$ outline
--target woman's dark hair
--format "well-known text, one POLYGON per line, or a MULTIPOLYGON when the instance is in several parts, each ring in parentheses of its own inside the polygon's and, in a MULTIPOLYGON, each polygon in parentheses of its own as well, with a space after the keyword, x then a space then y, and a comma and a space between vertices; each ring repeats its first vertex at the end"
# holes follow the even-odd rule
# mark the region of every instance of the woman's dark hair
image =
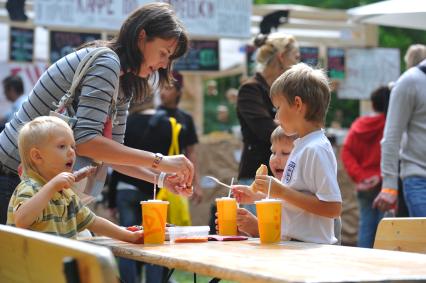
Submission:
POLYGON ((390 96, 390 88, 387 86, 380 86, 371 93, 370 100, 371 100, 374 111, 378 112, 383 113, 386 115, 388 108, 390 96))
POLYGON ((169 4, 165 3, 152 3, 143 6, 134 11, 123 23, 119 32, 115 38, 108 42, 101 42, 85 44, 83 47, 94 46, 106 46, 110 48, 119 56, 121 67, 123 73, 120 77, 120 86, 126 98, 130 98, 133 94, 134 101, 143 101, 145 97, 151 95, 150 85, 147 78, 142 78, 137 75, 144 60, 144 56, 140 50, 138 45, 140 32, 144 30, 146 34, 146 41, 151 41, 156 38, 160 38, 165 40, 174 39, 178 40, 175 52, 170 57, 170 62, 166 69, 158 69, 158 76, 153 74, 160 87, 172 81, 171 68, 174 60, 184 55, 188 49, 189 39, 188 35, 183 25, 177 17, 169 4))

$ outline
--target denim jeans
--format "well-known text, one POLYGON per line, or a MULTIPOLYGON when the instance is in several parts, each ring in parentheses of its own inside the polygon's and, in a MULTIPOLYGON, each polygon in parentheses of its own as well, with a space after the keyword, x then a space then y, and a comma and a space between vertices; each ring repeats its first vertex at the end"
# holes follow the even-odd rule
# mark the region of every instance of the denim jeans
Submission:
POLYGON ((359 214, 358 241, 358 246, 366 248, 372 248, 374 243, 375 236, 378 224, 384 215, 382 212, 377 209, 372 207, 373 202, 375 198, 378 194, 379 190, 374 189, 369 191, 362 192, 358 192, 357 195, 359 210, 359 214))
MULTIPOLYGON (((142 221, 141 208, 140 201, 147 200, 146 194, 144 194, 139 190, 122 189, 124 190, 117 190, 116 201, 119 214, 119 221, 121 226, 141 225, 142 221)), ((119 268, 122 282, 129 283, 137 283, 141 282, 141 263, 133 260, 120 258, 119 263, 119 268)), ((163 267, 157 265, 145 264, 145 275, 146 277, 145 282, 149 283, 162 282, 163 267)))
POLYGON ((409 212, 409 217, 426 217, 426 177, 412 176, 404 178, 403 183, 403 191, 405 199, 406 204, 409 212))
POLYGON ((15 189, 20 182, 19 176, 15 175, 0 175, 0 224, 6 224, 8 207, 10 199, 15 189))

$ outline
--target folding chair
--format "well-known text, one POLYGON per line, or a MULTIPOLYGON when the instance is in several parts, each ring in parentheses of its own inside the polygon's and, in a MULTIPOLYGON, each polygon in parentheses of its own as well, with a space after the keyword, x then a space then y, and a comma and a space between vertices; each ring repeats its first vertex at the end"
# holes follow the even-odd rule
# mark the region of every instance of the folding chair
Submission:
POLYGON ((426 217, 420 217, 418 218, 383 218, 380 222, 377 229, 374 245, 374 249, 381 249, 401 251, 422 253, 426 253, 426 217))

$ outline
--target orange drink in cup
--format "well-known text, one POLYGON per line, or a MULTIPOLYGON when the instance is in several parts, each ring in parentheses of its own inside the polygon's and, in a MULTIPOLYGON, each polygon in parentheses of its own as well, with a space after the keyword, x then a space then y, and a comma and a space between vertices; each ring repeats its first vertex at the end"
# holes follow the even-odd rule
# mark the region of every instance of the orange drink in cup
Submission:
POLYGON ((282 202, 277 199, 265 199, 255 202, 257 214, 258 221, 258 225, 261 243, 275 243, 280 242, 281 236, 281 208, 282 202))
POLYGON ((237 235, 237 224, 236 220, 237 210, 237 203, 235 198, 225 197, 216 199, 218 218, 219 235, 226 236, 233 236, 237 235))
POLYGON ((167 209, 169 202, 160 200, 150 200, 146 201, 141 201, 142 210, 142 214, 144 234, 144 244, 160 244, 164 243, 165 237, 165 231, 167 215, 167 209))

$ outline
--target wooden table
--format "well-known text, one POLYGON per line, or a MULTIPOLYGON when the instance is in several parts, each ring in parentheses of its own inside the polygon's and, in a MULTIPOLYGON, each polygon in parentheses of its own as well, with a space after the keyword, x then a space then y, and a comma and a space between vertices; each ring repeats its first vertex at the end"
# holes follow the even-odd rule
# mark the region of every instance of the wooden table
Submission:
POLYGON ((204 275, 242 282, 328 282, 355 281, 394 281, 398 280, 409 281, 415 280, 426 281, 426 255, 421 254, 370 249, 285 241, 274 245, 261 245, 258 239, 251 239, 247 241, 226 242, 187 243, 156 245, 139 245, 127 243, 103 237, 96 237, 86 241, 95 244, 109 247, 116 256, 122 257, 188 271, 204 275))

